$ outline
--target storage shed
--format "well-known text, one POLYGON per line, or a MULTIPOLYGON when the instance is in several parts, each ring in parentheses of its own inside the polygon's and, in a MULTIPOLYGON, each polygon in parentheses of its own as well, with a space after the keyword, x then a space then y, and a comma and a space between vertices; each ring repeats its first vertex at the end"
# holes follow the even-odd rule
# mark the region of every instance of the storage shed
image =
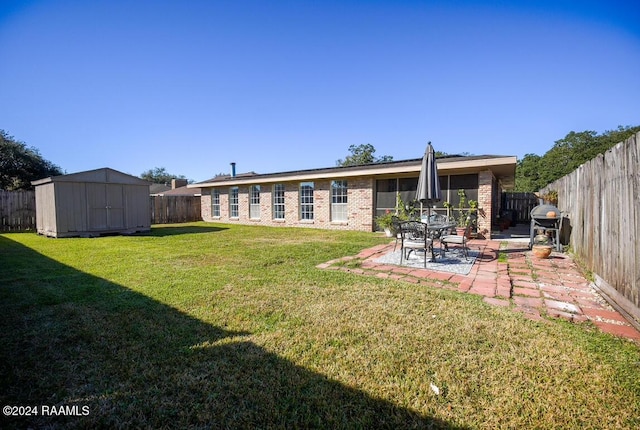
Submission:
POLYGON ((93 170, 46 178, 31 182, 35 186, 36 206, 36 227, 39 234, 54 237, 65 237, 80 236, 87 237, 113 233, 128 234, 150 230, 150 207, 149 182, 144 180, 109 168, 93 170))

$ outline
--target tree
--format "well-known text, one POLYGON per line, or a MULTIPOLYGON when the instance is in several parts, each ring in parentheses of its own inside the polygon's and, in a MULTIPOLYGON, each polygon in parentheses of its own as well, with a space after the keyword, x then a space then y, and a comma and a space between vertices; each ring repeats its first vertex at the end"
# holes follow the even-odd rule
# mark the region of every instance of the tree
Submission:
POLYGON ((185 175, 176 175, 168 173, 164 167, 156 167, 142 173, 139 177, 150 182, 158 184, 170 184, 172 179, 186 179, 185 175))
POLYGON ((540 178, 541 162, 540 164, 541 157, 537 155, 529 153, 524 156, 521 160, 519 160, 516 166, 515 183, 515 191, 522 192, 533 192, 538 190, 543 187, 541 184, 542 182, 540 178))
POLYGON ((557 140, 552 148, 541 157, 534 154, 526 154, 524 158, 518 162, 516 169, 516 191, 527 192, 535 192, 558 179, 572 172, 581 165, 640 131, 640 126, 630 127, 619 126, 616 130, 609 130, 599 135, 596 131, 570 132, 562 139, 557 140))
POLYGON ((359 145, 350 145, 348 149, 351 155, 347 156, 344 160, 340 159, 336 162, 337 166, 351 166, 367 164, 378 163, 393 161, 393 157, 386 155, 377 158, 374 156, 375 152, 374 146, 370 144, 363 144, 359 145))
POLYGON ((18 141, 3 130, 0 130, 0 189, 7 190, 27 190, 34 189, 30 182, 49 177, 63 174, 61 168, 42 157, 37 149, 32 147, 28 147, 24 142, 18 141))

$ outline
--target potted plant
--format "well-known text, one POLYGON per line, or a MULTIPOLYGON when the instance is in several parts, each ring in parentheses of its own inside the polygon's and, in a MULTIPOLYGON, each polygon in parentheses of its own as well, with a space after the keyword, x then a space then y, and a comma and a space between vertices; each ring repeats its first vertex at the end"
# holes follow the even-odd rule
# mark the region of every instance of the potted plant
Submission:
POLYGON ((385 214, 377 217, 376 219, 376 223, 378 227, 385 231, 386 237, 393 237, 394 233, 392 230, 393 218, 395 214, 388 210, 386 210, 385 214))
POLYGON ((380 229, 384 230, 387 237, 391 237, 395 236, 399 233, 393 229, 393 218, 396 217, 403 222, 410 218, 411 210, 409 206, 406 206, 401 197, 399 191, 396 196, 396 202, 395 211, 393 212, 387 209, 384 214, 379 216, 375 219, 376 223, 380 229))
POLYGON ((551 239, 546 234, 539 233, 534 237, 532 249, 533 254, 536 258, 543 259, 549 258, 552 251, 553 247, 551 243, 551 239))
MULTIPOLYGON (((465 189, 458 189, 458 196, 460 197, 457 209, 457 214, 454 218, 456 223, 456 233, 459 235, 465 235, 470 236, 470 227, 473 227, 475 223, 475 215, 478 210, 478 202, 474 200, 467 200, 465 189)), ((444 205, 448 211, 452 206, 449 202, 445 202, 444 205)))
POLYGON ((557 206, 558 202, 558 194, 557 190, 548 190, 542 194, 535 194, 538 198, 543 200, 543 202, 556 206, 557 206))

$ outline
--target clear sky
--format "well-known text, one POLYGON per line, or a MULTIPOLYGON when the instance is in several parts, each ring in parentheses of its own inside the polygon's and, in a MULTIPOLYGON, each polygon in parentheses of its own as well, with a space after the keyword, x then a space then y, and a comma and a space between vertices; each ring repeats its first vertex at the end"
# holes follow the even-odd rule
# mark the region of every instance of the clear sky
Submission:
POLYGON ((371 143, 379 155, 391 155, 397 160, 422 157, 427 141, 443 152, 523 156, 528 153, 542 155, 570 131, 606 131, 621 125, 640 125, 640 1, 592 1, 540 0, 522 1, 360 1, 352 0, 294 1, 44 0, 22 1, 0 0, 0 127, 70 173, 107 166, 136 176, 156 166, 199 182, 228 171, 231 160, 237 163, 237 171, 265 173, 332 166, 347 155, 349 145, 371 143))

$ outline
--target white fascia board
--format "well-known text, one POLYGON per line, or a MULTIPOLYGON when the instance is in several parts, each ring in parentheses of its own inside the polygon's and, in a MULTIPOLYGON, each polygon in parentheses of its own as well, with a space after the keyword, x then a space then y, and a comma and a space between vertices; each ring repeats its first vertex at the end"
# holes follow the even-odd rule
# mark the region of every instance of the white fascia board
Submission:
POLYGON ((466 160, 456 161, 440 164, 438 166, 438 170, 444 170, 442 171, 457 169, 467 169, 483 167, 487 167, 509 165, 515 165, 517 162, 517 156, 507 156, 507 157, 466 160))
MULTIPOLYGON (((294 172, 290 174, 270 174, 245 177, 205 183, 189 184, 186 188, 196 188, 225 187, 242 185, 286 182, 307 181, 327 179, 372 176, 414 173, 419 173, 421 168, 420 161, 407 165, 395 166, 381 165, 358 170, 327 169, 326 171, 294 172)), ((450 171, 497 167, 507 165, 516 165, 517 159, 514 155, 505 157, 454 161, 438 163, 438 172, 445 173, 450 171)))
POLYGON ((232 186, 250 184, 271 183, 305 181, 340 178, 371 176, 401 173, 420 172, 420 164, 413 166, 383 167, 363 170, 341 171, 311 172, 297 172, 289 175, 285 174, 261 175, 257 176, 223 180, 225 181, 194 184, 192 187, 213 187, 232 186))

